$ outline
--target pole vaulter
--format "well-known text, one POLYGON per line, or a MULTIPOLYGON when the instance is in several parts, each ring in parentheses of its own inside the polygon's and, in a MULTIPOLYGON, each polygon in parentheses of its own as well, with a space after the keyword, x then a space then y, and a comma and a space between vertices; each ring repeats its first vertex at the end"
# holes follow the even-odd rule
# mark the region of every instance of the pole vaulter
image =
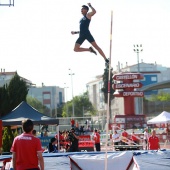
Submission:
POLYGON ((112 27, 113 15, 113 11, 111 11, 111 20, 110 35, 110 50, 109 65, 108 80, 108 93, 107 108, 107 119, 106 126, 107 124, 106 129, 106 141, 105 148, 106 146, 105 159, 105 170, 107 170, 107 165, 108 167, 107 162, 107 156, 108 148, 107 150, 108 142, 108 137, 109 125, 110 109, 110 78, 111 72, 110 74, 111 68, 111 57, 112 53, 111 55, 112 51, 112 27))
POLYGON ((91 3, 88 3, 88 6, 84 5, 82 7, 81 12, 83 16, 83 17, 80 21, 80 31, 71 31, 71 34, 79 34, 79 37, 76 42, 74 47, 74 51, 77 52, 89 52, 93 53, 97 55, 97 53, 94 49, 94 47, 103 58, 108 66, 109 62, 109 59, 107 58, 102 50, 97 44, 95 40, 89 30, 89 26, 91 21, 91 18, 95 15, 96 11, 92 6, 91 3), (81 46, 82 44, 86 39, 92 46, 88 48, 82 48, 81 46), (88 13, 90 7, 91 11, 89 12, 88 13))

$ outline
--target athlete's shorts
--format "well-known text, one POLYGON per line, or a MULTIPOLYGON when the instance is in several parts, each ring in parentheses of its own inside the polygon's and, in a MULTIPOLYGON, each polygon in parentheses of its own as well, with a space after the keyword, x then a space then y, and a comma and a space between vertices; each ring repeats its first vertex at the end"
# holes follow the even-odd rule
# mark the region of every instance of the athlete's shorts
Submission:
POLYGON ((76 42, 76 43, 81 45, 85 40, 86 40, 91 43, 92 42, 94 42, 95 41, 92 35, 91 34, 91 33, 82 34, 80 33, 79 37, 76 42))

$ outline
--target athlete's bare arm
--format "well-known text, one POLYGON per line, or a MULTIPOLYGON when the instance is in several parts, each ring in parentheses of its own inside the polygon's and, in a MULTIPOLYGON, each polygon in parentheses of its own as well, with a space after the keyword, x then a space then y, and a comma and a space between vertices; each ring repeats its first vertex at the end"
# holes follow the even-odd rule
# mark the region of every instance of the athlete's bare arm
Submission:
POLYGON ((88 3, 88 5, 91 9, 92 11, 88 13, 86 14, 88 15, 86 15, 88 19, 92 19, 91 18, 96 12, 96 10, 92 7, 91 3, 88 3))

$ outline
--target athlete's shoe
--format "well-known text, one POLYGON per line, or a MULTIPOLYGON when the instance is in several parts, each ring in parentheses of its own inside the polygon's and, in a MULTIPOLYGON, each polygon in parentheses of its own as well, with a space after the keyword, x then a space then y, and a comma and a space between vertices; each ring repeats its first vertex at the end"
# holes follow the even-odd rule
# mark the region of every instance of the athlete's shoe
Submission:
POLYGON ((90 51, 91 52, 95 54, 96 56, 97 54, 97 52, 92 48, 94 47, 89 47, 90 51))

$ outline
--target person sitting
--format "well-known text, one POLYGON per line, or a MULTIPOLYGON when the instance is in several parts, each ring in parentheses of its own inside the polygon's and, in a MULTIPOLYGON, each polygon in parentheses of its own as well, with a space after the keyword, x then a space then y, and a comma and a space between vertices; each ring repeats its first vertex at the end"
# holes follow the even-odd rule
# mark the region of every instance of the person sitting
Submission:
POLYGON ((50 143, 48 145, 48 152, 50 153, 54 153, 58 152, 58 150, 56 146, 57 140, 55 138, 51 138, 50 143))
POLYGON ((128 143, 128 134, 124 128, 124 131, 122 133, 122 143, 121 141, 122 145, 127 145, 128 143))
POLYGON ((59 138, 57 133, 55 136, 56 141, 57 139, 56 143, 57 141, 57 144, 59 139, 60 150, 62 148, 63 150, 64 146, 63 148, 64 144, 64 141, 65 143, 63 132, 59 131, 59 138))
POLYGON ((131 139, 133 143, 133 145, 139 144, 139 140, 138 137, 134 134, 134 130, 131 135, 131 139))
POLYGON ((112 137, 114 145, 118 145, 120 141, 120 136, 115 129, 113 136, 112 134, 112 137))
POLYGON ((81 134, 84 135, 84 126, 80 126, 80 136, 81 134))

